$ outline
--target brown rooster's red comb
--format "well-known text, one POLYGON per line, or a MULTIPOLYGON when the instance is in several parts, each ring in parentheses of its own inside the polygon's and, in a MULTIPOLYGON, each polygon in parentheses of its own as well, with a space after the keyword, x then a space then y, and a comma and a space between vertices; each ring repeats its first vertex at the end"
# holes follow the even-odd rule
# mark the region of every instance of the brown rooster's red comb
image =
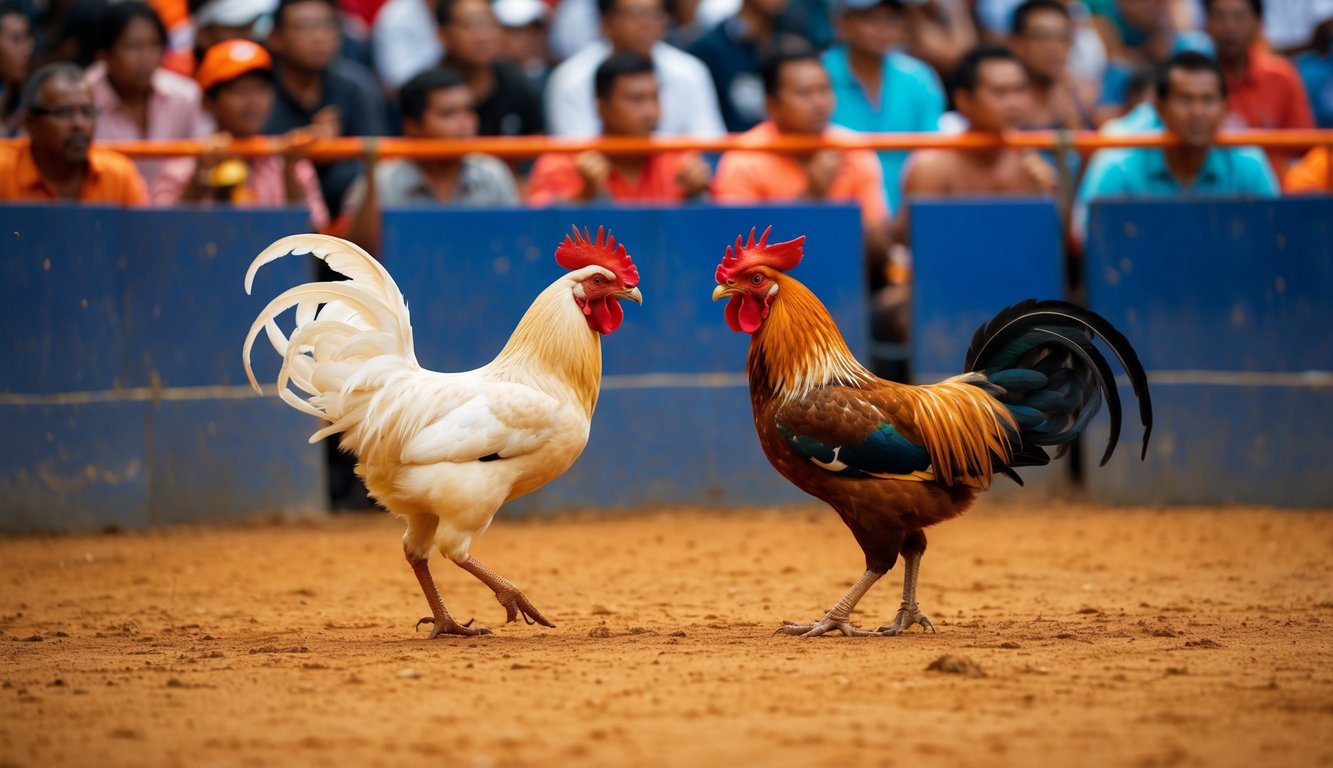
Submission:
POLYGON ((772 229, 771 224, 763 233, 756 244, 755 237, 755 227, 750 230, 748 241, 744 244, 740 235, 733 246, 728 246, 723 261, 719 264, 715 276, 716 281, 721 284, 732 278, 739 273, 757 266, 766 266, 785 272, 797 266, 802 259, 805 236, 801 236, 793 240, 781 243, 769 244, 767 239, 772 229))
POLYGON ((586 228, 581 234, 575 225, 572 236, 567 235, 563 242, 556 248, 555 256, 557 263, 569 270, 575 270, 592 265, 597 265, 614 272, 626 287, 635 287, 639 281, 639 275, 637 269, 623 244, 617 244, 615 238, 607 233, 604 227, 599 226, 597 237, 595 241, 590 240, 586 228))

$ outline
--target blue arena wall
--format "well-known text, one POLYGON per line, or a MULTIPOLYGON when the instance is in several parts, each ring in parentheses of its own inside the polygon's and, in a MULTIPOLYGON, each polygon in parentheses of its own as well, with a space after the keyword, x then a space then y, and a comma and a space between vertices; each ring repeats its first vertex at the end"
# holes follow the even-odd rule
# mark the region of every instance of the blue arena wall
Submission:
MULTIPOLYGON (((225 215, 200 211, 128 211, 107 207, 0 206, 4 258, 0 262, 0 342, 7 365, 0 372, 0 419, 6 438, 0 444, 0 531, 136 528, 179 522, 216 521, 323 511, 326 484, 322 450, 304 443, 316 423, 273 399, 254 396, 241 369, 239 341, 267 299, 245 296, 240 280, 251 257, 275 238, 301 227, 304 217, 295 212, 275 211, 225 215)), ((268 294, 314 275, 311 265, 292 261, 261 277, 256 290, 268 294)), ((259 371, 271 382, 276 374, 275 362, 266 358, 259 371)))
POLYGON ((1126 424, 1121 449, 1106 468, 1094 468, 1106 430, 1104 420, 1094 425, 1085 456, 1089 492, 1096 498, 1133 503, 1242 503, 1333 507, 1333 474, 1327 467, 1333 453, 1333 197, 1246 202, 1115 202, 1092 206, 1086 260, 1087 292, 1090 306, 1118 326, 1135 344, 1149 373, 1157 419, 1146 462, 1139 462, 1137 421, 1126 424))
MULTIPOLYGON (((251 298, 240 287, 244 269, 270 241, 305 228, 300 213, 1 206, 0 343, 10 364, 0 373, 0 531, 95 529, 321 512, 327 503, 323 448, 305 441, 317 425, 275 399, 250 393, 240 363, 240 342, 266 300, 314 274, 313 260, 287 259, 263 268, 251 298)), ((605 381, 588 449, 567 476, 511 506, 518 512, 672 504, 739 505, 806 501, 771 470, 757 447, 742 375, 748 337, 730 332, 710 298, 713 271, 725 245, 747 229, 775 224, 775 240, 807 234, 807 259, 794 273, 824 298, 860 357, 868 350, 856 210, 837 206, 776 208, 560 208, 535 211, 404 210, 386 213, 384 260, 410 300, 421 363, 443 371, 474 367, 491 359, 535 294, 559 274, 552 251, 571 226, 607 225, 629 246, 641 269, 645 307, 628 306, 623 327, 604 341, 605 381)), ((1141 352, 1153 383, 1157 425, 1147 463, 1137 462, 1138 423, 1128 414, 1121 449, 1107 468, 1085 467, 1086 490, 1096 500, 1143 503, 1241 502, 1329 507, 1333 488, 1321 461, 1333 447, 1333 333, 1333 199, 1251 203, 1109 204, 1093 206, 1086 258, 1089 302, 1124 330, 1141 352)), ((1049 202, 926 203, 914 211, 916 257, 914 368, 923 378, 958 372, 971 331, 1002 306, 1029 296, 1060 295, 1059 231, 1049 202)), ((1027 472, 1030 486, 1060 490, 1067 479, 1058 467, 1027 472)), ((255 348, 261 382, 273 382, 277 358, 266 345, 255 348)), ((1098 456, 1106 422, 1098 420, 1088 444, 1098 456)))

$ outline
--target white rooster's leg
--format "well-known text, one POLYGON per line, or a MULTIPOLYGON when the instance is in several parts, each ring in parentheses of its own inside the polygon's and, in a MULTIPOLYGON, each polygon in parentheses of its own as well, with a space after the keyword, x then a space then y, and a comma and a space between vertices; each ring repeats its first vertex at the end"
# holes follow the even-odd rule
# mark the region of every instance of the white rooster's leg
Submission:
POLYGON ((454 563, 461 568, 470 573, 491 588, 500 604, 506 609, 507 616, 506 622, 514 622, 520 614, 529 625, 534 623, 553 628, 556 627, 540 613, 518 587, 508 580, 491 570, 469 555, 465 561, 454 563))
POLYGON ((905 551, 903 555, 904 567, 904 586, 902 603, 893 623, 889 625, 879 627, 877 631, 887 635, 901 634, 915 624, 919 624, 924 628, 935 632, 935 628, 929 618, 920 611, 916 596, 917 583, 922 553, 914 551, 905 551))
POLYGON ((407 519, 408 526, 403 538, 404 553, 416 576, 433 614, 418 621, 417 628, 423 623, 434 624, 429 639, 445 635, 455 635, 472 636, 491 633, 486 628, 472 628, 472 620, 460 625, 451 615, 444 605, 430 571, 428 563, 429 554, 435 538, 439 523, 438 517, 432 514, 408 514, 407 519))
POLYGON ((865 636, 885 634, 879 630, 864 630, 856 627, 850 623, 850 614, 860 600, 884 574, 867 569, 835 606, 827 612, 823 619, 806 624, 784 621, 783 626, 778 628, 775 633, 807 637, 817 637, 835 629, 846 636, 865 636))
POLYGON ((471 627, 472 621, 460 625, 452 616, 444 605, 429 569, 427 557, 414 556, 405 546, 406 557, 419 582, 433 614, 418 621, 418 627, 423 623, 432 623, 433 627, 428 639, 434 639, 443 635, 473 636, 491 634, 490 630, 483 627, 471 627))

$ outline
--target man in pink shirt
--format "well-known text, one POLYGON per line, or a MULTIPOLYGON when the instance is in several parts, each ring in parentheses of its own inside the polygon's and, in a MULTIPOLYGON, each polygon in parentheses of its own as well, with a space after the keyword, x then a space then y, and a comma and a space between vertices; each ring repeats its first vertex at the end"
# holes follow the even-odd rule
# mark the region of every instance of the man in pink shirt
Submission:
MULTIPOLYGON (((97 110, 96 141, 194 139, 208 135, 213 124, 202 108, 200 89, 193 81, 162 68, 167 33, 160 18, 151 7, 137 0, 128 0, 107 7, 101 19, 99 60, 87 69, 86 78, 92 89, 97 110)), ((135 163, 150 186, 165 162, 159 159, 139 159, 135 163)))
POLYGON ((264 48, 249 40, 230 40, 209 48, 196 71, 196 78, 204 94, 204 106, 215 120, 220 131, 206 139, 207 150, 197 158, 178 158, 167 163, 149 188, 154 205, 165 206, 184 202, 259 207, 298 205, 308 209, 312 228, 320 231, 329 225, 329 213, 322 197, 314 168, 304 155, 313 139, 306 131, 296 130, 282 138, 285 148, 281 155, 242 159, 228 156, 228 148, 233 138, 251 138, 259 135, 271 111, 275 97, 271 58, 264 48))

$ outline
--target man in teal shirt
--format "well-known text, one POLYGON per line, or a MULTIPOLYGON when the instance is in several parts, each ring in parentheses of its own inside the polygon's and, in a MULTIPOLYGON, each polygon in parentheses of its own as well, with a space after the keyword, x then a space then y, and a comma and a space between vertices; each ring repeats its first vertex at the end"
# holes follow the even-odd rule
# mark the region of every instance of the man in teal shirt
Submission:
MULTIPOLYGON (((830 77, 836 100, 831 120, 835 124, 858 132, 937 132, 939 118, 944 113, 945 96, 938 78, 930 66, 892 48, 905 41, 905 22, 899 0, 837 0, 836 31, 842 44, 824 53, 823 60, 830 77)), ((886 197, 892 212, 898 210, 901 198, 901 169, 909 153, 900 151, 879 152, 886 197)))
POLYGON ((1216 135, 1228 112, 1224 75, 1216 62, 1200 53, 1189 51, 1174 55, 1164 66, 1157 87, 1157 110, 1164 128, 1181 139, 1175 147, 1102 150, 1091 161, 1078 194, 1075 226, 1080 237, 1086 233, 1088 203, 1095 200, 1152 197, 1277 197, 1279 188, 1269 164, 1258 153, 1241 148, 1225 148, 1214 146, 1216 135))

